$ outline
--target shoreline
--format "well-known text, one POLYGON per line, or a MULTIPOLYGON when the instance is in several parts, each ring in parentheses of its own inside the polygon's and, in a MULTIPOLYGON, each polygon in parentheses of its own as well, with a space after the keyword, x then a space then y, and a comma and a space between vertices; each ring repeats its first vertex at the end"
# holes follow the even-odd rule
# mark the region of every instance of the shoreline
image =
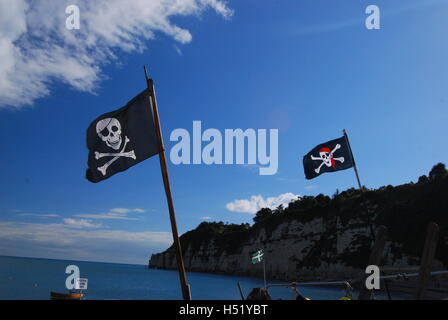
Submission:
MULTIPOLYGON (((397 295, 406 300, 413 300, 417 287, 417 278, 405 280, 388 280, 386 288, 385 282, 381 280, 380 289, 376 291, 387 295, 388 287, 392 300, 397 300, 393 297, 397 295)), ((448 275, 443 275, 436 278, 432 278, 427 287, 425 300, 444 300, 448 299, 448 275)), ((209 272, 194 270, 185 270, 188 272, 200 273, 214 275, 253 278, 260 279, 262 282, 264 278, 256 275, 232 274, 221 272, 209 272)), ((313 279, 292 281, 290 280, 266 278, 267 283, 275 284, 275 280, 281 283, 306 282, 324 281, 313 279)), ((308 287, 328 289, 333 288, 340 288, 343 286, 306 286, 308 287)), ((148 267, 147 269, 173 271, 177 271, 177 269, 161 268, 148 267)), ((337 281, 348 281, 350 284, 350 279, 343 280, 339 279, 331 279, 324 282, 337 281)), ((412 268, 405 272, 418 272, 418 269, 412 268)), ((359 285, 352 285, 355 291, 359 290, 359 285)), ((392 274, 390 269, 384 274, 392 274)), ((400 273, 404 273, 402 269, 400 273)))

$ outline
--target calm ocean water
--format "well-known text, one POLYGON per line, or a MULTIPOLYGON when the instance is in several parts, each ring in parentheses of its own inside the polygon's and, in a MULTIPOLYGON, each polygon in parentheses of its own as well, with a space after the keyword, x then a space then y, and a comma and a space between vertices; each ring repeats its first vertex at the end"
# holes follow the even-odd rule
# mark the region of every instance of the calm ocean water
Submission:
MULTIPOLYGON (((105 263, 10 257, 0 257, 0 299, 49 299, 50 291, 67 292, 65 285, 66 276, 65 271, 66 266, 73 264, 80 268, 81 277, 89 279, 85 299, 117 299, 121 300, 134 299, 170 300, 183 298, 181 296, 177 271, 154 270, 142 265, 136 265, 105 263)), ((263 280, 255 278, 216 275, 201 273, 187 272, 187 277, 190 284, 193 299, 213 300, 232 299, 240 300, 237 282, 241 283, 245 296, 255 287, 263 287, 263 280)), ((339 299, 344 295, 342 289, 302 288, 301 293, 314 299, 339 299)), ((268 291, 274 299, 293 299, 293 294, 290 288, 273 288, 268 291)))

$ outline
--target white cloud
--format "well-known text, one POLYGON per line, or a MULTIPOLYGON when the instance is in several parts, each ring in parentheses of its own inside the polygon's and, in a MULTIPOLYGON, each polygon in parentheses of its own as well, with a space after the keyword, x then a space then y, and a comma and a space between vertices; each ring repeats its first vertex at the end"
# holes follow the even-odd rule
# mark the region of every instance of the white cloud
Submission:
POLYGON ((73 228, 69 225, 63 224, 24 223, 16 222, 0 222, 0 255, 39 257, 62 259, 96 261, 130 263, 146 263, 151 253, 159 252, 169 247, 172 243, 172 237, 170 232, 131 232, 123 230, 110 230, 73 228))
POLYGON ((230 211, 235 212, 249 213, 254 214, 258 211, 263 208, 267 208, 274 209, 280 205, 287 206, 290 202, 299 198, 299 196, 292 193, 285 193, 275 197, 269 197, 265 199, 260 195, 253 195, 248 199, 236 200, 232 202, 226 204, 226 208, 230 211))
POLYGON ((100 219, 121 220, 143 220, 140 218, 135 218, 129 217, 125 215, 120 214, 108 213, 105 213, 101 214, 76 214, 74 215, 75 217, 93 219, 100 219))
POLYGON ((113 213, 123 214, 132 213, 130 212, 144 213, 145 211, 144 209, 138 208, 133 209, 123 208, 114 208, 109 211, 113 213))
POLYGON ((146 212, 146 210, 139 208, 130 209, 126 208, 114 208, 109 210, 109 211, 105 213, 93 214, 76 214, 74 215, 75 217, 91 219, 97 219, 124 220, 143 220, 142 217, 129 217, 128 214, 131 213, 142 213, 146 212))
POLYGON ((203 220, 211 220, 212 218, 208 216, 204 216, 199 219, 203 220))
POLYGON ((20 216, 30 216, 42 218, 53 218, 58 217, 61 215, 55 214, 44 214, 32 213, 28 213, 24 212, 26 213, 18 213, 15 215, 20 216))
POLYGON ((78 228, 99 228, 103 226, 102 224, 95 224, 88 220, 82 219, 78 219, 67 218, 63 219, 64 223, 69 227, 78 228))
MULTIPOLYGON (((75 217, 91 219, 104 219, 127 220, 143 220, 143 217, 129 217, 128 214, 135 213, 144 213, 148 211, 141 208, 111 208, 108 212, 95 214, 74 214, 73 216, 75 217)), ((38 213, 26 212, 19 210, 13 210, 17 216, 29 217, 48 218, 56 218, 62 216, 58 214, 46 214, 38 213)), ((78 221, 87 221, 82 219, 78 221)))
POLYGON ((220 0, 94 0, 41 0, 37 1, 25 0, 0 0, 0 106, 18 107, 31 104, 37 99, 50 95, 50 84, 55 80, 61 81, 78 90, 93 93, 102 79, 101 70, 103 66, 117 60, 117 52, 141 52, 146 48, 145 44, 147 40, 155 38, 156 34, 161 33, 168 35, 178 42, 184 44, 193 40, 190 32, 172 23, 169 19, 175 16, 198 16, 209 7, 225 18, 230 17, 233 12, 220 0), (64 9, 69 5, 77 5, 80 9, 81 26, 79 30, 68 30, 65 23, 67 16, 64 9))

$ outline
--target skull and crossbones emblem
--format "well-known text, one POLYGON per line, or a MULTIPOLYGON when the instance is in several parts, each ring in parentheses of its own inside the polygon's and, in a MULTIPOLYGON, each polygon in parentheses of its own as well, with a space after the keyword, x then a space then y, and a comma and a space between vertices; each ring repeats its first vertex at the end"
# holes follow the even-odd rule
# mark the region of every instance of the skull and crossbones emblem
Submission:
POLYGON ((322 167, 324 165, 335 168, 336 164, 335 160, 336 161, 340 161, 338 162, 344 163, 344 157, 340 157, 336 158, 333 156, 336 151, 341 148, 341 144, 337 144, 332 151, 330 149, 325 147, 320 149, 319 152, 320 157, 316 157, 312 155, 311 154, 311 159, 314 160, 320 160, 323 162, 315 170, 316 173, 319 174, 322 167))
POLYGON ((106 118, 97 122, 96 131, 100 139, 109 147, 118 152, 114 153, 102 153, 95 151, 95 159, 98 160, 104 157, 112 157, 112 159, 102 166, 97 168, 105 177, 108 167, 121 157, 131 158, 135 160, 136 158, 134 150, 129 151, 125 152, 126 147, 130 140, 126 135, 124 138, 124 143, 123 143, 121 123, 117 119, 113 118, 106 118), (120 151, 121 144, 123 144, 123 146, 120 151))

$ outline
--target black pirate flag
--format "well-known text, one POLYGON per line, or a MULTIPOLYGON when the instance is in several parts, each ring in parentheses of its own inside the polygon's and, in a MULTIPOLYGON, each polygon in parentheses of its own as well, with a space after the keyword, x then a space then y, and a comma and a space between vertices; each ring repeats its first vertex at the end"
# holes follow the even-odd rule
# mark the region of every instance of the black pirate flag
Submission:
POLYGON ((303 158, 303 163, 306 179, 312 179, 323 173, 347 169, 353 167, 354 163, 349 146, 345 137, 341 137, 341 138, 329 141, 319 145, 314 148, 307 154, 303 158))
POLYGON ((123 171, 136 164, 161 152, 161 148, 158 141, 154 124, 154 119, 151 106, 149 101, 150 95, 149 91, 145 90, 129 102, 123 107, 115 111, 108 113, 102 115, 92 122, 87 131, 87 146, 89 150, 88 163, 88 168, 86 172, 86 178, 90 181, 95 183, 108 178, 117 173, 123 171))

